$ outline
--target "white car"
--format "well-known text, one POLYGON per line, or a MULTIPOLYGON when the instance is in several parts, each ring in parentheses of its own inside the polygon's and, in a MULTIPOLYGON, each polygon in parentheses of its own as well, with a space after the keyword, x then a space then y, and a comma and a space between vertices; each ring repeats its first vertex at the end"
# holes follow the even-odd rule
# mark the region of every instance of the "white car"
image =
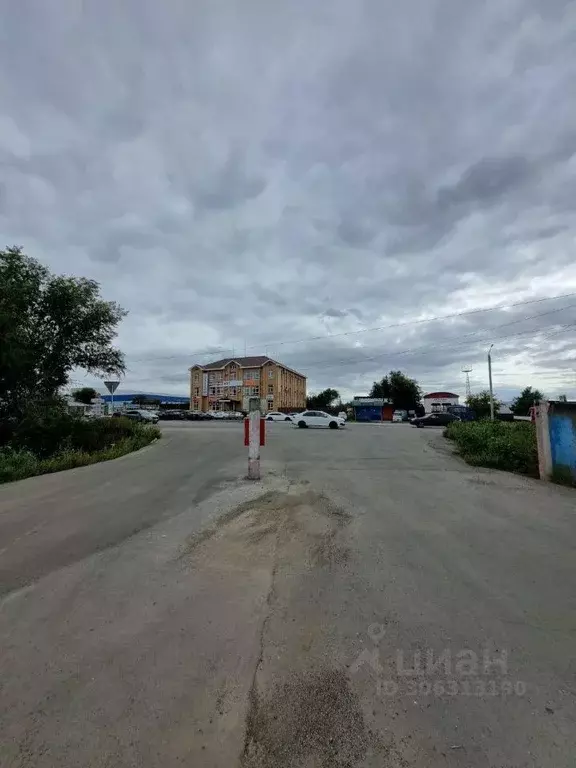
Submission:
POLYGON ((338 416, 333 416, 325 412, 312 410, 308 410, 292 416, 292 422, 300 428, 315 427, 322 427, 326 428, 337 429, 345 426, 346 421, 338 416))
POLYGON ((156 424, 159 420, 158 416, 155 412, 142 409, 127 409, 122 412, 117 412, 116 416, 123 416, 134 421, 151 423, 156 424))
POLYGON ((276 412, 268 412, 266 415, 266 421, 288 421, 288 422, 292 421, 292 417, 286 413, 276 412))

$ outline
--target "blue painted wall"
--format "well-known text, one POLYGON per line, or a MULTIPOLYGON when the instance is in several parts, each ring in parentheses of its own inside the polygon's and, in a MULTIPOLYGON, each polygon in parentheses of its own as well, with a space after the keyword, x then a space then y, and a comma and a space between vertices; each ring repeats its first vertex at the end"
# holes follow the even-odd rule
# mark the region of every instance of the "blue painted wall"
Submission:
MULTIPOLYGON (((189 402, 189 397, 185 397, 159 394, 137 393, 130 393, 116 392, 114 395, 114 403, 125 402, 132 402, 133 398, 140 396, 144 396, 153 399, 157 399, 164 403, 172 403, 179 404, 189 402)), ((110 394, 100 394, 101 397, 104 402, 111 402, 112 398, 110 394)))
POLYGON ((553 467, 569 467, 574 477, 576 478, 576 412, 571 409, 563 409, 556 404, 553 411, 549 416, 549 425, 551 448, 553 467))
POLYGON ((378 406, 355 406, 354 408, 356 420, 359 421, 382 421, 382 407, 378 406))

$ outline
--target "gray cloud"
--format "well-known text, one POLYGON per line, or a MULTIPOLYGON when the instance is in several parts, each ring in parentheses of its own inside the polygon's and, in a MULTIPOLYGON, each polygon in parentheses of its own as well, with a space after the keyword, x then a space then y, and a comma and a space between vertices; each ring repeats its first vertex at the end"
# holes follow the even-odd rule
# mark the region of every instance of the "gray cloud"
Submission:
MULTIPOLYGON (((502 323, 537 312, 535 307, 294 344, 282 343, 576 290, 573 242, 576 231, 575 108, 570 96, 576 77, 574 4, 560 0, 470 3, 409 0, 393 7, 374 0, 325 4, 301 1, 217 6, 208 2, 129 0, 120 4, 46 0, 30 13, 26 3, 8 3, 0 35, 0 241, 20 244, 55 270, 98 278, 105 294, 130 309, 118 340, 129 356, 131 388, 186 392, 186 370, 194 359, 231 352, 271 353, 308 373, 312 389, 334 384, 348 392, 364 389, 384 370, 399 366, 433 386, 462 387, 461 364, 483 370, 486 343, 502 323)), ((572 334, 545 337, 566 317, 550 315, 509 328, 531 332, 498 342, 501 386, 528 370, 565 385, 572 334)))
POLYGON ((501 158, 488 157, 481 160, 469 167, 455 185, 440 189, 437 197, 440 207, 464 203, 481 204, 493 204, 509 193, 527 182, 531 176, 532 170, 527 159, 520 156, 512 156, 501 158))

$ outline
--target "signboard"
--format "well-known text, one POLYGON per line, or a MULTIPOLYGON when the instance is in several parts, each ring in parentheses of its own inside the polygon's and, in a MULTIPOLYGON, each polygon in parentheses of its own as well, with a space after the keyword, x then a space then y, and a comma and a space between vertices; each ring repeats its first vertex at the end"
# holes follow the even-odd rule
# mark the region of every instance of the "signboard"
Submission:
POLYGON ((243 385, 246 386, 259 386, 260 382, 259 380, 251 379, 247 379, 243 381, 243 385))
POLYGON ((228 381, 228 385, 231 386, 236 387, 244 385, 242 379, 232 379, 228 381))
POLYGON ((104 381, 104 384, 110 393, 112 396, 118 387, 120 382, 118 381, 104 381))
POLYGON ((207 396, 208 394, 208 375, 207 373, 203 373, 202 378, 202 396, 207 396))

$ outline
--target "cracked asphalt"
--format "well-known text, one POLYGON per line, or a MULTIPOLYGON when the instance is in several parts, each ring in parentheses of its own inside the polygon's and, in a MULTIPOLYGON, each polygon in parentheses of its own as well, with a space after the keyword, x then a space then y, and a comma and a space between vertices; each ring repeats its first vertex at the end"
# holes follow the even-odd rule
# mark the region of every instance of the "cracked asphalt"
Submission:
POLYGON ((174 424, 164 427, 164 439, 141 452, 113 462, 0 487, 0 765, 5 766, 181 766, 257 768, 346 768, 386 766, 512 768, 573 766, 576 749, 576 498, 571 491, 515 476, 467 467, 450 451, 438 432, 414 430, 405 425, 349 425, 344 431, 301 431, 282 423, 271 425, 263 453, 263 482, 253 485, 242 479, 247 465, 240 424, 174 424))

